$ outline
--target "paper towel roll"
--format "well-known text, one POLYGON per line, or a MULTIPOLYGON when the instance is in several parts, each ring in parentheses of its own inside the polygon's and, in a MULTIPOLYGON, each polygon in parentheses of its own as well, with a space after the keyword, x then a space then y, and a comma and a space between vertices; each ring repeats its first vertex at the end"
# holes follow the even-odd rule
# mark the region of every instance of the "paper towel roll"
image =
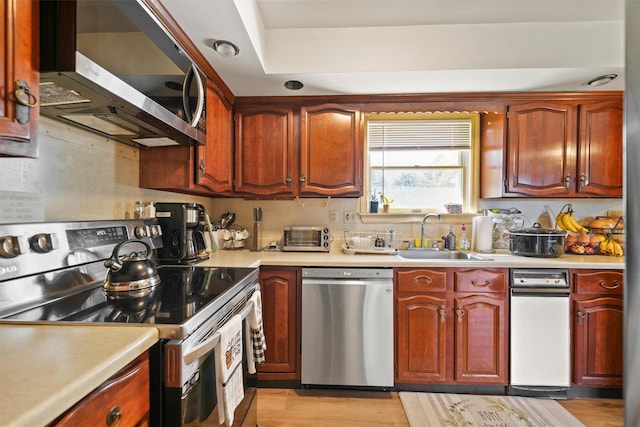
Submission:
POLYGON ((493 219, 489 216, 479 216, 473 218, 473 228, 472 237, 474 248, 474 250, 487 252, 493 250, 493 219))

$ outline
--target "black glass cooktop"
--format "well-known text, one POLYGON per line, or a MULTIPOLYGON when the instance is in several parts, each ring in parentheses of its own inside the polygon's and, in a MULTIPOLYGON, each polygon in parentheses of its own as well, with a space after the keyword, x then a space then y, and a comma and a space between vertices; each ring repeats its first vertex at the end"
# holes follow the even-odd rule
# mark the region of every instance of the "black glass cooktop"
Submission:
POLYGON ((38 307, 9 317, 10 320, 41 321, 94 322, 107 323, 135 323, 175 325, 183 324, 207 305, 226 296, 230 299, 233 295, 234 287, 244 285, 242 282, 254 272, 254 268, 230 268, 183 266, 162 266, 157 269, 161 280, 160 285, 137 291, 104 294, 101 283, 95 287, 60 298, 38 307))

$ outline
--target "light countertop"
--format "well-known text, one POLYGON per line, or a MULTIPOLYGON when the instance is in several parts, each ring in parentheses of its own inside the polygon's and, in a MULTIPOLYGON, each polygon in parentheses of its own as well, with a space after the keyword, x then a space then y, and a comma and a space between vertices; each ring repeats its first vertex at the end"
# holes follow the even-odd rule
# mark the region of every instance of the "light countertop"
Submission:
POLYGON ((59 326, 0 324, 0 417, 2 425, 8 427, 36 427, 48 424, 157 342, 159 333, 154 327, 78 326, 63 325, 59 326))
POLYGON ((595 269, 625 269, 625 258, 599 255, 578 255, 566 254, 556 258, 540 258, 517 256, 512 254, 508 251, 496 251, 496 253, 475 253, 488 259, 487 261, 451 260, 424 260, 406 259, 396 255, 382 254, 345 254, 340 250, 333 250, 328 253, 284 252, 253 252, 243 249, 241 250, 222 250, 210 253, 210 259, 198 263, 199 266, 256 267, 263 265, 280 266, 354 267, 464 267, 539 268, 572 268, 595 269))

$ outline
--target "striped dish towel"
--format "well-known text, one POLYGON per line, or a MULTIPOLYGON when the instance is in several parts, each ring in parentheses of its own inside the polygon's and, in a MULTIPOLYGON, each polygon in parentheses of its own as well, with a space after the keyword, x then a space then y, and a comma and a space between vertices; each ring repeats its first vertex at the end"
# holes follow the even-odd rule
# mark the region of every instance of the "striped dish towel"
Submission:
POLYGON ((261 294, 260 290, 256 290, 248 300, 253 304, 253 308, 247 316, 246 323, 247 332, 246 337, 247 342, 246 345, 248 371, 251 375, 256 372, 255 364, 264 362, 265 358, 266 342, 263 329, 262 316, 262 311, 261 294))

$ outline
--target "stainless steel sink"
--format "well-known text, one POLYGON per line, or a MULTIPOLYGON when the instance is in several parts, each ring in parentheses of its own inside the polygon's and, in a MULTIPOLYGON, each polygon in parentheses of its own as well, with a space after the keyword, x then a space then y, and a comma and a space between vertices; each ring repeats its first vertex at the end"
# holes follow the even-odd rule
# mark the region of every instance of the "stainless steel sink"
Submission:
POLYGON ((423 259, 427 260, 431 259, 436 260, 460 260, 483 261, 491 261, 494 259, 465 252, 455 251, 446 251, 423 249, 410 249, 408 250, 401 250, 397 252, 397 255, 406 259, 423 259))

